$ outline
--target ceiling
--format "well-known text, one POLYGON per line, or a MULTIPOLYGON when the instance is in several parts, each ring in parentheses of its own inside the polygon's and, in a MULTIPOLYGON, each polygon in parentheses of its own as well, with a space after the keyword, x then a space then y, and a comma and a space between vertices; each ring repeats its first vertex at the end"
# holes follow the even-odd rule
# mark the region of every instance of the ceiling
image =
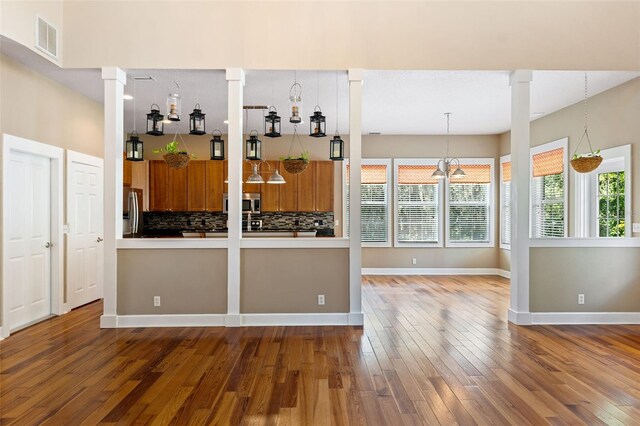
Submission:
MULTIPOLYGON (((363 88, 363 133, 425 135, 446 133, 445 112, 451 112, 451 134, 498 134, 510 129, 510 92, 508 71, 365 71, 363 88)), ((221 70, 127 70, 128 78, 124 93, 135 94, 135 100, 125 101, 125 131, 133 130, 134 104, 137 130, 142 133, 151 104, 157 103, 163 114, 170 83, 177 79, 183 101, 183 119, 180 123, 167 125, 165 132, 188 132, 188 114, 198 101, 206 117, 208 131, 218 128, 225 133, 227 113, 225 73, 221 70), (154 80, 139 80, 150 75, 154 80)), ((327 133, 334 133, 338 114, 340 132, 348 132, 348 84, 346 71, 260 71, 250 70, 245 73, 244 105, 275 105, 283 119, 283 133, 293 133, 293 126, 286 120, 290 88, 295 78, 302 85, 303 117, 311 115, 315 105, 320 105, 327 120, 327 133), (339 101, 336 106, 336 83, 339 101)), ((535 71, 531 88, 531 102, 532 120, 566 107, 582 100, 584 96, 584 71, 535 71)), ((103 103, 103 88, 100 69, 62 69, 20 45, 4 37, 0 40, 2 53, 98 102, 103 103)), ((589 96, 596 94, 640 76, 640 72, 589 71, 589 96)), ((247 111, 245 128, 263 130, 262 112, 247 111)), ((299 130, 308 131, 307 119, 299 130)))

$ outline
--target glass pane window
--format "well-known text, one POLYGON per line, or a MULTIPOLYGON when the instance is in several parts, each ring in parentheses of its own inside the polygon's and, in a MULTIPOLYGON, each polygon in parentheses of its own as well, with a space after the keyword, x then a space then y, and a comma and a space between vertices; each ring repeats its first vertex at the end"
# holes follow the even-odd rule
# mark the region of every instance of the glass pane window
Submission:
POLYGON ((501 217, 501 242, 506 245, 510 245, 511 241, 511 181, 502 183, 502 194, 501 217))
POLYGON ((449 187, 449 240, 453 242, 490 242, 490 216, 489 212, 490 204, 490 183, 451 183, 449 187))
POLYGON ((624 171, 618 171, 616 172, 601 173, 597 175, 598 188, 597 201, 598 229, 598 237, 624 237, 625 233, 625 175, 624 171))
MULTIPOLYGON (((388 164, 363 164, 361 173, 361 241, 367 243, 384 243, 388 242, 389 227, 388 184, 388 164)), ((349 165, 346 166, 346 180, 345 195, 346 213, 345 217, 346 233, 349 237, 350 205, 349 165)))
POLYGON ((533 178, 532 193, 532 238, 564 237, 564 233, 565 225, 564 221, 565 213, 564 186, 564 173, 557 173, 559 174, 547 175, 533 178))
POLYGON ((438 204, 438 184, 400 184, 397 186, 398 196, 397 238, 398 242, 419 242, 434 243, 438 242, 439 213, 438 204))

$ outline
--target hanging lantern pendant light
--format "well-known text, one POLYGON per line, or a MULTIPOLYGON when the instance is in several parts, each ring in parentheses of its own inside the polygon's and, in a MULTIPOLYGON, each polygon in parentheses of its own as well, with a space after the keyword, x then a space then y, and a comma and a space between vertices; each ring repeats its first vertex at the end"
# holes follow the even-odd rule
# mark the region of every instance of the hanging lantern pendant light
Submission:
POLYGON ((181 104, 180 87, 178 83, 176 79, 172 84, 175 86, 175 90, 171 90, 169 87, 169 93, 167 97, 166 103, 167 109, 167 119, 170 121, 180 121, 181 111, 181 104))
POLYGON ((136 81, 134 77, 133 89, 134 90, 133 107, 133 131, 129 134, 129 139, 125 141, 125 156, 126 160, 131 161, 143 161, 143 141, 140 140, 136 129, 136 81))
POLYGON ((281 137, 281 117, 277 115, 277 111, 275 106, 270 106, 268 113, 265 117, 264 130, 264 136, 274 138, 281 137))
POLYGON ((210 141, 210 151, 211 157, 210 155, 211 160, 225 160, 225 153, 224 140, 221 138, 222 134, 220 130, 216 129, 212 133, 212 138, 210 141))
POLYGON ((289 119, 290 123, 298 124, 302 122, 302 113, 303 115, 302 106, 302 100, 301 96, 302 90, 301 85, 297 81, 297 77, 294 73, 294 83, 290 89, 290 94, 289 98, 290 102, 290 117, 289 119))
POLYGON ((190 118, 189 122, 190 124, 190 134, 197 135, 202 135, 206 134, 205 121, 205 114, 201 112, 200 105, 199 103, 196 103, 193 112, 189 114, 190 118))
POLYGON ((146 134, 156 136, 160 136, 164 135, 164 121, 163 123, 164 116, 160 112, 160 107, 156 104, 152 104, 150 112, 146 114, 147 118, 147 129, 146 134))

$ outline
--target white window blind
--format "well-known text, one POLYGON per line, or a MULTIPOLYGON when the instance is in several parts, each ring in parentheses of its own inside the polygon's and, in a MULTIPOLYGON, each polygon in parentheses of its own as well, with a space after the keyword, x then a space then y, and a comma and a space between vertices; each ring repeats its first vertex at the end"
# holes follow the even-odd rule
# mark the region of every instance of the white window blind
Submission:
POLYGON ((397 229, 397 241, 404 243, 437 243, 439 239, 439 186, 437 180, 430 178, 437 166, 412 164, 402 164, 397 166, 397 229))
POLYGON ((487 164, 461 165, 461 167, 467 175, 461 179, 451 179, 449 185, 449 242, 490 243, 490 206, 491 166, 487 164))
POLYGON ((532 206, 532 238, 565 237, 565 188, 564 165, 565 148, 558 148, 538 153, 532 156, 532 166, 533 173, 531 190, 532 206))
POLYGON ((511 242, 511 204, 512 206, 511 197, 511 161, 505 161, 501 163, 501 195, 501 244, 504 246, 510 246, 511 242))
MULTIPOLYGON (((388 164, 363 164, 361 175, 361 241, 365 243, 384 243, 388 242, 389 227, 388 178, 388 164)), ((347 235, 348 233, 350 216, 349 215, 350 200, 349 189, 349 165, 346 165, 346 215, 347 235)))

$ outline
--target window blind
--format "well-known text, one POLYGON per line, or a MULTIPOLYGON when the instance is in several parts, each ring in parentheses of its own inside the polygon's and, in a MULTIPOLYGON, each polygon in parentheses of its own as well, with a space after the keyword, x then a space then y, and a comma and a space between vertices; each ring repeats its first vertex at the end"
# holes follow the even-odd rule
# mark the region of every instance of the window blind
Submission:
MULTIPOLYGON (((361 242, 387 242, 389 219, 388 221, 387 165, 371 164, 363 164, 361 174, 361 242)), ((347 165, 345 178, 347 183, 346 198, 346 216, 347 234, 349 234, 350 206, 349 181, 349 165, 347 165)))
POLYGON ((397 241, 409 243, 438 243, 439 216, 438 197, 438 180, 431 177, 437 166, 425 165, 399 165, 397 172, 398 179, 397 196, 398 203, 397 210, 397 241))
POLYGON ((511 161, 506 161, 501 164, 502 170, 501 195, 501 243, 505 245, 510 245, 511 241, 511 161))
POLYGON ((465 242, 478 243, 490 241, 489 204, 490 200, 491 166, 487 164, 460 164, 467 176, 456 179, 450 179, 449 190, 449 241, 454 242, 465 242))
POLYGON ((564 202, 564 173, 548 175, 533 178, 532 189, 532 198, 533 202, 532 209, 532 236, 535 238, 564 237, 564 211, 565 207, 564 202))
POLYGON ((510 182, 511 180, 511 163, 512 162, 508 161, 502 163, 502 178, 503 182, 510 182))
POLYGON ((559 174, 564 172, 564 148, 559 148, 552 150, 543 152, 533 155, 532 161, 533 167, 533 177, 539 177, 559 174))
POLYGON ((491 182, 491 166, 488 164, 479 164, 469 165, 461 164, 460 166, 467 176, 460 178, 455 178, 451 179, 451 183, 459 184, 460 183, 469 183, 486 184, 491 182))

